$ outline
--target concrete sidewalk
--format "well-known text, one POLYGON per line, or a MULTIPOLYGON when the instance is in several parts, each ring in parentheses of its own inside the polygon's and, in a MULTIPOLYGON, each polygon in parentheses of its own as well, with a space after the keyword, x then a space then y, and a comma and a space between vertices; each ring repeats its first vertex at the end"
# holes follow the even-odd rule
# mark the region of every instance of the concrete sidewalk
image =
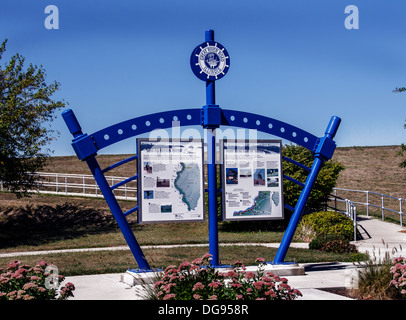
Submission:
POLYGON ((361 252, 367 252, 372 256, 374 253, 376 257, 383 257, 387 251, 392 256, 406 256, 406 228, 399 225, 401 224, 396 224, 365 216, 358 216, 357 223, 366 231, 366 233, 363 233, 364 239, 351 242, 356 245, 358 250, 361 252), (394 247, 397 251, 392 253, 394 247))

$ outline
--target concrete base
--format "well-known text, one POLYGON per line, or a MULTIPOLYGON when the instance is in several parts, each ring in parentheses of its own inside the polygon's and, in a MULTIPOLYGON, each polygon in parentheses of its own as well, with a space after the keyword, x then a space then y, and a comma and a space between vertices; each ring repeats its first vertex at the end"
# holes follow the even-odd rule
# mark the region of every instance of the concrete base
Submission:
MULTIPOLYGON (((163 271, 150 271, 144 272, 136 270, 127 270, 125 274, 121 275, 120 281, 130 286, 145 284, 152 284, 159 280, 159 276, 163 271)), ((271 272, 279 276, 296 276, 305 275, 305 268, 295 263, 291 263, 287 264, 277 264, 279 265, 267 264, 264 268, 264 272, 271 272)), ((246 271, 257 273, 258 267, 256 266, 246 266, 246 271)), ((230 267, 224 267, 216 268, 217 271, 222 272, 226 272, 234 269, 230 267)))

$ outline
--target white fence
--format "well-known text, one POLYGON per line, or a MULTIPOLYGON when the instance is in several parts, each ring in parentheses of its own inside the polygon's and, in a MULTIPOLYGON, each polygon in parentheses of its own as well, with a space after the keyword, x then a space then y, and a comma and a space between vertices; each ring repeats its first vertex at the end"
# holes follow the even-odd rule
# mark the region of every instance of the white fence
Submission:
MULTIPOLYGON (((103 196, 93 176, 92 175, 76 174, 39 172, 35 174, 37 175, 36 189, 31 190, 31 192, 72 196, 103 197, 103 196)), ((132 181, 113 190, 114 193, 117 199, 132 200, 137 200, 137 194, 136 181, 132 181)), ((127 179, 126 177, 110 176, 105 176, 110 186, 127 179)), ((0 190, 3 191, 3 184, 0 180, 0 190)))
POLYGON ((343 201, 338 198, 338 194, 341 194, 341 198, 345 198, 358 199, 356 200, 351 200, 353 204, 365 206, 367 216, 370 216, 371 208, 375 208, 379 210, 382 220, 386 219, 385 218, 385 213, 388 212, 393 213, 397 216, 398 215, 400 221, 400 225, 403 226, 403 215, 406 215, 403 212, 403 204, 406 200, 406 199, 391 196, 379 193, 369 191, 348 189, 340 188, 334 188, 334 195, 336 200, 332 199, 334 201, 343 201))

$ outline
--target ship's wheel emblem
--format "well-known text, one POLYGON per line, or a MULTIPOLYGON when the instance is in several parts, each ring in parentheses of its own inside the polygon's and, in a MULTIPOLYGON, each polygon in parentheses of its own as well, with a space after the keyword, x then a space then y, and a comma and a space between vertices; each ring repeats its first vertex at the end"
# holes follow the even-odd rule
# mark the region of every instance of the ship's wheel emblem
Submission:
POLYGON ((192 70, 196 76, 200 79, 204 81, 209 80, 217 80, 223 77, 227 72, 229 68, 230 63, 230 59, 228 53, 224 47, 220 44, 216 42, 212 41, 208 41, 196 47, 192 53, 190 61, 192 70))

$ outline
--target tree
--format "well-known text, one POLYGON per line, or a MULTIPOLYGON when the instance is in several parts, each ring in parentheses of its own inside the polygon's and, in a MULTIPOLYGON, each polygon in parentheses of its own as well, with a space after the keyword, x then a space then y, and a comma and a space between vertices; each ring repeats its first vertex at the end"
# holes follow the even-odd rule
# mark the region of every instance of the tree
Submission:
MULTIPOLYGON (((395 155, 398 156, 403 156, 405 151, 406 151, 406 147, 405 144, 402 143, 401 146, 401 150, 395 155)), ((397 93, 401 92, 406 91, 406 87, 402 87, 400 88, 396 88, 392 91, 396 93, 397 93)), ((403 161, 399 163, 399 167, 404 168, 406 168, 406 160, 403 160, 403 161)), ((406 129, 406 124, 404 124, 404 128, 406 129)))
MULTIPOLYGON (((337 161, 330 160, 325 162, 318 175, 306 205, 307 211, 317 211, 326 210, 329 196, 332 192, 341 171, 344 170, 344 166, 337 161)), ((303 147, 295 145, 285 145, 283 148, 283 156, 299 162, 307 167, 311 167, 314 160, 312 153, 307 149, 303 147)), ((284 189, 284 202, 293 207, 295 206, 302 190, 302 188, 296 184, 290 181, 285 179, 283 187, 284 189)), ((283 161, 283 174, 293 178, 303 183, 305 183, 308 173, 307 171, 287 161, 283 161)))
MULTIPOLYGON (((17 53, 5 64, 4 68, 0 67, 0 179, 5 187, 19 196, 27 195, 27 192, 37 180, 33 173, 43 168, 49 155, 49 149, 45 148, 54 138, 54 131, 50 129, 50 123, 56 117, 54 112, 59 109, 65 107, 65 101, 55 101, 50 97, 59 89, 60 84, 56 81, 48 85, 46 83, 46 73, 42 66, 30 65, 24 70, 25 58, 17 53)), ((6 49, 7 38, 0 47, 0 61, 6 49)))

